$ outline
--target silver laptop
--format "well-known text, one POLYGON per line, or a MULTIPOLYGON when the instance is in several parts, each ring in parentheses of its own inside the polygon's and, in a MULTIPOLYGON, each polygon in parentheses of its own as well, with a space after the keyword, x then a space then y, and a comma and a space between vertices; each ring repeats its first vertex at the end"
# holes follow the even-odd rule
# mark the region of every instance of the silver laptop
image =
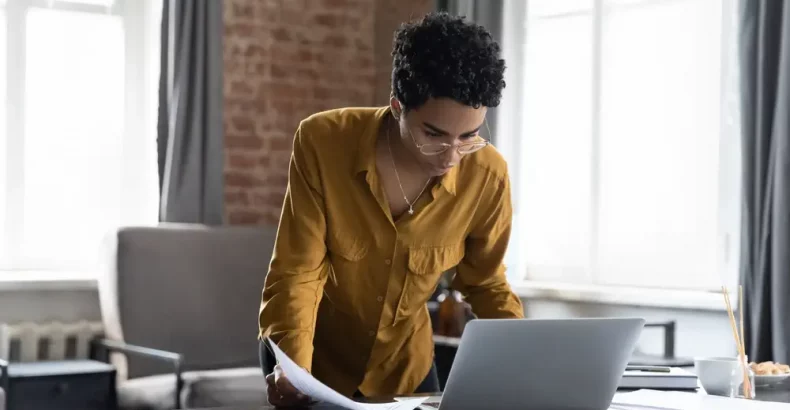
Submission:
POLYGON ((473 320, 466 326, 442 396, 429 398, 419 409, 460 410, 499 409, 582 410, 604 410, 608 409, 646 321, 636 318, 602 318, 595 319, 533 320, 529 319, 473 320))

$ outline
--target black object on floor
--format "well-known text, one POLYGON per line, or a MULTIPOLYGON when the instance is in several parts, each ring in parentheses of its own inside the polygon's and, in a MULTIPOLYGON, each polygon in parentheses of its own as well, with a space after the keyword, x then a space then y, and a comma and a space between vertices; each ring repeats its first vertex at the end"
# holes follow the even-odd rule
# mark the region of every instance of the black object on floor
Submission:
POLYGON ((117 410, 116 371, 112 365, 96 361, 86 360, 62 360, 53 361, 10 363, 7 368, 7 375, 2 381, 6 390, 7 410, 49 410, 53 409, 72 410, 117 410))

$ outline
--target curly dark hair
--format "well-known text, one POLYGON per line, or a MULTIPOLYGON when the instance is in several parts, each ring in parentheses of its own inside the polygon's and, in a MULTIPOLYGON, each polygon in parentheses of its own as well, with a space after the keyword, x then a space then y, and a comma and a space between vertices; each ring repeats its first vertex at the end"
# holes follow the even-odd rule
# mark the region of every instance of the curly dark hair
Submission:
POLYGON ((498 107, 505 84, 504 78, 505 62, 500 56, 500 46, 483 26, 467 21, 464 17, 454 16, 444 12, 433 12, 414 22, 403 24, 395 34, 393 50, 392 93, 407 109, 417 109, 430 98, 450 98, 465 105, 476 107, 498 107))

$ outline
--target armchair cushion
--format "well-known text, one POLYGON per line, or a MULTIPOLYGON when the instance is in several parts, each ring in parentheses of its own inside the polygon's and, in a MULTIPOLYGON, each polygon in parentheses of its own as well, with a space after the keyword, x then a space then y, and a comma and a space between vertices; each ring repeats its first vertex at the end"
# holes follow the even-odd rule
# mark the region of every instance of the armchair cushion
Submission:
POLYGON ((260 367, 227 369, 197 372, 197 377, 186 386, 181 400, 187 408, 201 408, 225 406, 262 406, 267 404, 267 386, 260 367))
POLYGON ((161 410, 175 408, 175 404, 176 376, 172 375, 159 375, 143 377, 129 380, 119 383, 117 392, 118 397, 119 410, 161 410))
MULTIPOLYGON (((257 407, 266 405, 267 401, 265 380, 260 367, 237 368, 186 372, 183 375, 184 383, 181 398, 185 408, 230 406, 244 406, 257 407)), ((174 408, 175 375, 155 375, 127 380, 119 385, 118 390, 119 408, 123 410, 168 410, 174 408)))
MULTIPOLYGON (((213 227, 190 224, 164 224, 156 227, 125 227, 110 237, 107 267, 99 281, 99 293, 107 338, 132 344, 181 354, 185 359, 182 369, 200 370, 259 366, 256 318, 276 236, 276 227, 230 226, 213 227), (151 318, 158 318, 154 327, 151 318)), ((173 369, 158 362, 144 361, 128 361, 128 367, 121 362, 115 362, 121 380, 168 373, 173 369)))

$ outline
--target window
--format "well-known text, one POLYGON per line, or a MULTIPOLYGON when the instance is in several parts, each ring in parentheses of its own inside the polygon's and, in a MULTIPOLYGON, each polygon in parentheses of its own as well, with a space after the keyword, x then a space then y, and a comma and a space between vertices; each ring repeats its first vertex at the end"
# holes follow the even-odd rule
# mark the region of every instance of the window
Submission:
POLYGON ((739 213, 739 127, 735 0, 532 0, 528 2, 511 1, 507 6, 503 42, 509 69, 506 92, 498 119, 498 146, 510 163, 515 213, 515 226, 508 259, 510 279, 656 288, 714 290, 735 280, 737 272, 739 213))
POLYGON ((158 186, 156 159, 156 97, 158 82, 158 38, 160 6, 151 0, 0 0, 0 115, 0 271, 22 272, 30 270, 81 272, 91 271, 100 253, 100 245, 106 234, 119 225, 148 224, 157 222, 158 186))

